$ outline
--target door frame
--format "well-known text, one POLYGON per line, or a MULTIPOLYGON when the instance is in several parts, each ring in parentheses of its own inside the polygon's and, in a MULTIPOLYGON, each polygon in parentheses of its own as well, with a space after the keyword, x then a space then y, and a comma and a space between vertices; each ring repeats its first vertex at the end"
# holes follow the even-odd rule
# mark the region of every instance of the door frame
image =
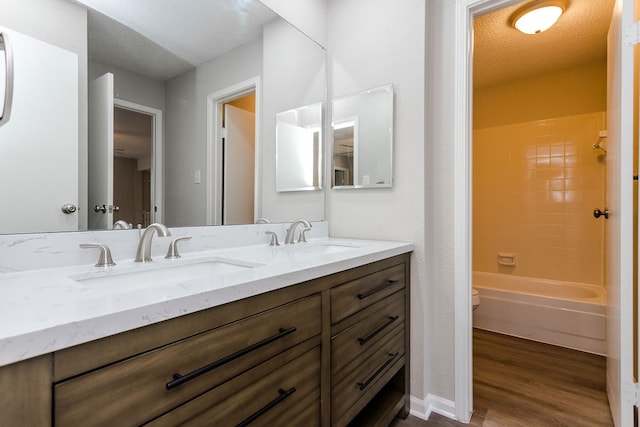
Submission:
MULTIPOLYGON (((494 11, 520 2, 520 0, 458 0, 455 7, 454 70, 455 101, 454 122, 454 150, 455 154, 454 169, 456 179, 454 185, 454 299, 454 331, 455 359, 454 370, 455 417, 467 423, 470 419, 473 407, 472 338, 472 316, 471 293, 472 263, 472 164, 471 159, 472 147, 473 47, 473 18, 478 15, 494 11)), ((623 388, 631 388, 630 383, 624 383, 624 374, 616 380, 623 383, 623 388)), ((630 414, 623 411, 623 420, 627 420, 630 414)), ((628 400, 622 406, 630 405, 628 400)), ((622 398, 629 399, 629 395, 622 398)))
POLYGON ((454 151, 455 155, 454 168, 454 342, 455 349, 454 374, 454 410, 456 419, 468 423, 471 418, 473 407, 473 365, 472 320, 472 203, 472 116, 473 94, 473 17, 516 4, 523 0, 457 0, 455 6, 454 71, 454 151))
POLYGON ((253 92, 255 93, 255 157, 254 200, 254 217, 258 219, 261 215, 261 207, 259 202, 261 198, 260 178, 262 167, 262 151, 260 130, 261 126, 261 79, 257 76, 218 91, 207 95, 207 133, 206 186, 206 225, 222 225, 222 196, 223 192, 222 185, 223 162, 222 145, 223 132, 222 125, 222 115, 224 104, 253 92))
POLYGON ((152 209, 150 221, 151 223, 163 221, 164 215, 163 180, 163 114, 162 110, 117 98, 114 98, 114 107, 122 108, 151 116, 153 129, 152 136, 152 152, 150 194, 151 198, 150 205, 152 209))

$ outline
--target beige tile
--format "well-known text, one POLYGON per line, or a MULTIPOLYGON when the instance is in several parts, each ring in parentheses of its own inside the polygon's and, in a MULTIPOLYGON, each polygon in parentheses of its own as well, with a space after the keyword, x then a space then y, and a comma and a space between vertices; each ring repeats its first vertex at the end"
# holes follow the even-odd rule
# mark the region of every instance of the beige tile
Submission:
POLYGON ((474 268, 490 268, 492 272, 498 269, 494 255, 496 251, 509 247, 520 252, 518 275, 534 274, 545 276, 545 269, 551 269, 555 278, 561 275, 568 281, 601 280, 602 260, 589 251, 601 253, 603 242, 602 227, 579 228, 575 225, 593 226, 595 221, 592 216, 593 207, 604 205, 604 166, 590 148, 604 122, 604 113, 594 113, 527 123, 515 124, 474 132, 474 161, 482 158, 482 164, 474 165, 474 232, 474 253, 482 254, 482 262, 474 262, 474 268), (572 260, 583 260, 590 268, 583 268, 578 262, 562 263, 569 252, 572 260), (489 148, 500 151, 491 152, 489 148))

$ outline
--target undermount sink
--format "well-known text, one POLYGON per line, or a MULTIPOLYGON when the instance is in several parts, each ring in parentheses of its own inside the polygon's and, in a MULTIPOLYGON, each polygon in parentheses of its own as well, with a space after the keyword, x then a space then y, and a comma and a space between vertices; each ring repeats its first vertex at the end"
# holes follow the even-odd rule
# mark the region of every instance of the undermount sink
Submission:
POLYGON ((346 251, 358 248, 358 246, 351 245, 345 244, 303 244, 296 244, 290 246, 291 251, 299 254, 303 254, 309 256, 319 256, 332 254, 346 251))
POLYGON ((72 279, 85 285, 98 286, 138 286, 142 284, 155 285, 222 275, 246 270, 258 266, 259 264, 221 258, 216 257, 199 260, 179 261, 175 263, 169 262, 156 265, 146 264, 127 268, 121 271, 115 270, 109 270, 69 276, 72 279))

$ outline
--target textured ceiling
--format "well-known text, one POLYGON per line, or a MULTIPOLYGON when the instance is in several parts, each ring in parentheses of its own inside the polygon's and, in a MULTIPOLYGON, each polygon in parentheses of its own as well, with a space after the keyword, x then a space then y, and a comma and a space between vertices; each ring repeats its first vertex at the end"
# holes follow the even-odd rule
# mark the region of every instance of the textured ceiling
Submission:
POLYGON ((562 69, 606 58, 606 41, 609 24, 613 9, 614 0, 569 0, 567 9, 556 24, 545 32, 534 35, 524 35, 510 26, 510 17, 514 11, 530 1, 524 2, 475 18, 474 23, 474 87, 479 88, 528 77, 555 70, 562 69))
POLYGON ((263 25, 276 16, 274 12, 256 0, 75 0, 89 7, 88 22, 90 59, 119 66, 159 80, 165 80, 212 59, 261 36, 263 25))

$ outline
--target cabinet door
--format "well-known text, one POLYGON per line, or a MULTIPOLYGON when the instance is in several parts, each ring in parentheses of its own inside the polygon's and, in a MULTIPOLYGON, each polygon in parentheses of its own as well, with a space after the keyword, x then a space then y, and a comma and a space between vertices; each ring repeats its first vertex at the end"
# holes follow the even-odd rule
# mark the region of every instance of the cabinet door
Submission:
POLYGON ((10 120, 0 128, 0 182, 7 184, 0 186, 0 198, 4 206, 0 213, 0 233, 62 231, 73 231, 78 229, 78 212, 63 214, 61 207, 66 204, 78 206, 78 55, 14 31, 0 27, 0 31, 7 35, 13 50, 14 68, 13 99, 10 120))
POLYGON ((39 357, 30 359, 6 366, 0 367, 0 381, 3 391, 0 400, 0 425, 29 426, 51 426, 51 385, 50 381, 51 369, 51 355, 44 355, 39 357))

